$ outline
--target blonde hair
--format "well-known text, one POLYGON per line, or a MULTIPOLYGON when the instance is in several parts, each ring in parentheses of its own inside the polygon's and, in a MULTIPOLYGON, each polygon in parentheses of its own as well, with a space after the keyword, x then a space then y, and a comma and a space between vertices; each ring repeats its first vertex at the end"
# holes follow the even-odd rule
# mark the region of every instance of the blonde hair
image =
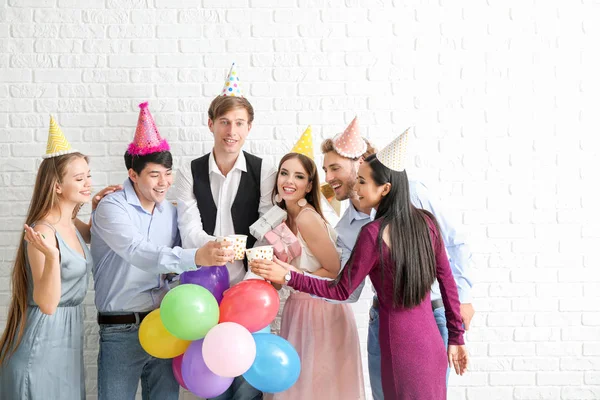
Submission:
MULTIPOLYGON (((0 366, 16 351, 21 342, 24 333, 27 309, 29 275, 26 266, 26 258, 24 240, 24 233, 21 233, 21 238, 13 268, 11 281, 12 293, 5 330, 0 339, 0 366)), ((68 165, 75 159, 82 158, 88 161, 87 156, 77 152, 42 160, 39 168, 30 204, 25 223, 31 225, 47 216, 59 201, 55 188, 57 183, 61 183, 62 179, 65 175, 68 165)))

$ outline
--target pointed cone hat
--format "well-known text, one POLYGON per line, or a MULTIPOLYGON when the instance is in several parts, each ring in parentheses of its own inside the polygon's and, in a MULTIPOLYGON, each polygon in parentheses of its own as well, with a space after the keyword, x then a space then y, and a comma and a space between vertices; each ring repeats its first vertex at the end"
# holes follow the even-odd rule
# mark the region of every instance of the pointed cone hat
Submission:
POLYGON ((137 125, 133 142, 128 147, 127 152, 132 155, 140 156, 163 151, 169 151, 170 147, 167 141, 161 137, 156 126, 153 118, 148 108, 148 102, 144 102, 139 105, 140 111, 137 125))
POLYGON ((392 170, 400 172, 405 170, 407 157, 407 152, 408 138, 412 130, 412 127, 408 127, 400 136, 395 139, 376 154, 377 159, 385 166, 392 170))
POLYGON ((313 140, 312 135, 312 129, 310 124, 303 133, 298 141, 294 146, 290 152, 302 154, 308 157, 313 160, 314 160, 313 140))
POLYGON ((337 153, 344 157, 354 159, 358 158, 364 154, 367 149, 367 145, 361 136, 358 124, 357 117, 355 117, 344 131, 333 138, 333 147, 337 153))
POLYGON ((227 96, 244 97, 240 86, 240 82, 239 75, 235 63, 232 63, 229 73, 225 81, 224 86, 221 92, 221 96, 227 96))
POLYGON ((58 156, 73 153, 78 151, 74 150, 64 135, 60 127, 53 117, 50 115, 50 122, 48 139, 47 143, 46 154, 41 157, 44 158, 50 158, 58 156))

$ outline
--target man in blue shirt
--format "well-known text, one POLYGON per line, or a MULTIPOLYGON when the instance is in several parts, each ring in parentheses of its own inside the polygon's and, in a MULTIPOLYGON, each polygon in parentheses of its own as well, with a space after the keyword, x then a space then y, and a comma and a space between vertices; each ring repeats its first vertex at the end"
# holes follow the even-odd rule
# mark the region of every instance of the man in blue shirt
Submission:
MULTIPOLYGON (((342 267, 346 264, 362 227, 374 219, 375 210, 366 210, 360 209, 358 198, 354 189, 357 177, 359 163, 369 155, 375 153, 375 149, 365 139, 360 137, 358 126, 355 118, 345 132, 331 139, 326 139, 322 144, 321 149, 324 156, 323 166, 328 184, 333 188, 338 201, 349 200, 347 209, 336 226, 336 232, 338 233, 337 246, 342 249, 342 267)), ((416 207, 428 210, 434 215, 439 223, 451 264, 453 275, 457 283, 461 305, 461 314, 467 330, 474 313, 470 298, 472 283, 470 279, 471 255, 462 235, 448 219, 446 214, 421 182, 409 180, 411 200, 416 207)), ((383 392, 381 382, 381 358, 379 342, 379 303, 375 295, 370 312, 370 318, 368 338, 368 352, 369 374, 374 400, 383 400, 383 392)), ((432 309, 439 329, 446 346, 448 341, 448 333, 443 305, 437 281, 431 291, 432 309)), ((360 296, 364 281, 349 298, 347 302, 356 302, 360 296)))
POLYGON ((160 137, 146 103, 142 103, 134 141, 129 147, 124 157, 129 176, 123 184, 123 190, 105 197, 98 206, 93 215, 91 249, 94 264, 95 300, 100 328, 100 349, 98 357, 98 399, 103 400, 132 400, 135 396, 140 378, 145 398, 175 400, 179 399, 179 386, 173 375, 171 360, 153 358, 142 349, 138 338, 139 326, 144 317, 159 306, 163 296, 169 289, 166 274, 195 270, 200 265, 224 265, 233 255, 233 251, 221 249, 221 243, 211 242, 199 249, 181 249, 175 206, 165 200, 167 192, 172 183, 172 159, 168 143, 160 137))

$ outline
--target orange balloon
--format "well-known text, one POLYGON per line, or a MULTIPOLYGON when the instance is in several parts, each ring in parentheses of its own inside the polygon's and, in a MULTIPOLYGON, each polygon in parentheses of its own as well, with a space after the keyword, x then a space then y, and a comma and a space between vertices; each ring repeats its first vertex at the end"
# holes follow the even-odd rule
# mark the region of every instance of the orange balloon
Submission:
POLYGON ((156 309, 146 316, 142 322, 139 329, 139 337, 140 343, 144 350, 153 357, 164 359, 174 358, 184 353, 192 341, 183 340, 176 337, 169 333, 163 324, 160 317, 160 309, 156 309))

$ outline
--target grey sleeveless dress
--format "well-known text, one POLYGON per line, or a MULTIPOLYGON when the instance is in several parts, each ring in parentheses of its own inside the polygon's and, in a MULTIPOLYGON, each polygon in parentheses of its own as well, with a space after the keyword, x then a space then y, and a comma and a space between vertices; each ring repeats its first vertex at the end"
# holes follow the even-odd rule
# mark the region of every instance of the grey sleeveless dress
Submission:
POLYGON ((84 342, 83 307, 82 303, 86 295, 88 283, 88 274, 92 266, 92 258, 87 246, 78 231, 77 236, 84 251, 85 258, 66 244, 58 232, 55 232, 60 251, 61 281, 61 296, 58 307, 53 315, 44 315, 33 301, 33 286, 30 267, 27 259, 27 270, 29 275, 28 304, 25 332, 20 345, 16 351, 0 368, 0 398, 14 400, 48 400, 52 399, 69 400, 85 399, 83 352, 84 342))

